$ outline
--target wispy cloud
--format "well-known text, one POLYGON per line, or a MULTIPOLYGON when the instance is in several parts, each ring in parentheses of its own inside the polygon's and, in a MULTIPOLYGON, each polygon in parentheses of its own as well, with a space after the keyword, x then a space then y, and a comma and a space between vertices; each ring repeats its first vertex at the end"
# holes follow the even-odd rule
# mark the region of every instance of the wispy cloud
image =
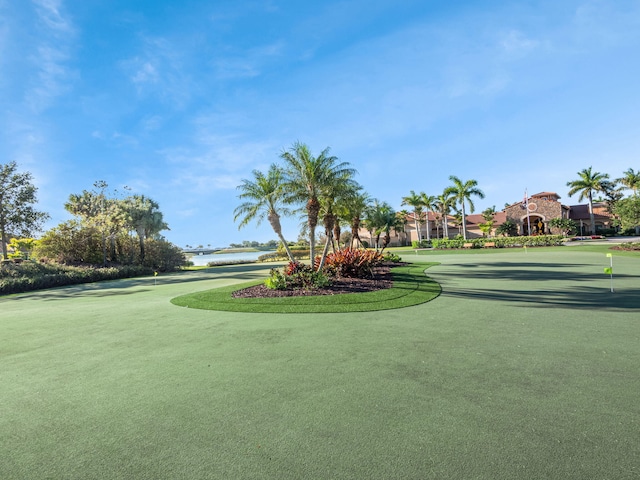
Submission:
POLYGON ((71 57, 71 42, 75 35, 75 30, 70 20, 65 17, 60 0, 32 0, 37 17, 39 35, 35 53, 29 56, 36 73, 30 83, 30 87, 26 94, 26 102, 33 111, 39 112, 47 108, 54 102, 56 98, 70 91, 73 81, 77 78, 77 74, 69 64, 71 57))
POLYGON ((169 39, 158 37, 141 36, 142 44, 139 54, 122 62, 121 66, 141 97, 151 95, 177 108, 182 108, 189 102, 194 85, 191 78, 185 73, 188 69, 184 65, 185 53, 169 39))

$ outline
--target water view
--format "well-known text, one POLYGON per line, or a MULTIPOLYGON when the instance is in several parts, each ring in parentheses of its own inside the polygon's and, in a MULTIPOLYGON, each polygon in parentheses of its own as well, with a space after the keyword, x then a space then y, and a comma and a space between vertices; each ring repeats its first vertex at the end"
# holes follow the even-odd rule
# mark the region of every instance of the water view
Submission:
POLYGON ((201 255, 193 255, 188 260, 192 261, 194 266, 205 266, 210 262, 224 262, 247 261, 255 261, 262 255, 275 252, 273 251, 255 251, 231 253, 221 253, 201 255))

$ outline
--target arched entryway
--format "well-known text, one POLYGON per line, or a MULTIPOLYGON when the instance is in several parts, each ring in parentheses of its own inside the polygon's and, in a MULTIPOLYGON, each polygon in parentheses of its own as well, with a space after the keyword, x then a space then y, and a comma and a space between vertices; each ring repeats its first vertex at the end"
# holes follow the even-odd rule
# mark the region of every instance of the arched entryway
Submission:
POLYGON ((521 219, 522 223, 522 234, 526 236, 535 235, 544 235, 549 233, 544 217, 540 215, 530 214, 529 217, 525 216, 521 219))

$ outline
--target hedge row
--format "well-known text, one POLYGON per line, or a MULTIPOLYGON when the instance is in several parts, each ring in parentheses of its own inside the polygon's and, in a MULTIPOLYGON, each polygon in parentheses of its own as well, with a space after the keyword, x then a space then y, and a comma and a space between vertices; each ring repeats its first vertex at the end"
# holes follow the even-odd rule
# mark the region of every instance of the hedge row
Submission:
MULTIPOLYGON (((275 261, 285 261, 289 260, 285 252, 273 252, 271 253, 265 254, 258 257, 258 261, 262 262, 275 261)), ((304 250, 291 250, 294 259, 308 259, 310 255, 309 249, 304 250)))
POLYGON ((153 270, 147 267, 135 266, 123 266, 100 268, 67 266, 56 264, 39 264, 35 262, 25 262, 20 264, 2 264, 0 271, 0 295, 15 293, 19 293, 36 290, 69 285, 97 282, 98 281, 134 277, 153 274, 153 270))
POLYGON ((433 239, 431 242, 435 249, 450 249, 463 248, 465 244, 471 244, 473 248, 483 248, 487 242, 494 243, 496 248, 521 247, 559 246, 563 245, 565 237, 561 235, 541 235, 539 236, 500 237, 492 238, 478 238, 465 240, 463 239, 433 239))

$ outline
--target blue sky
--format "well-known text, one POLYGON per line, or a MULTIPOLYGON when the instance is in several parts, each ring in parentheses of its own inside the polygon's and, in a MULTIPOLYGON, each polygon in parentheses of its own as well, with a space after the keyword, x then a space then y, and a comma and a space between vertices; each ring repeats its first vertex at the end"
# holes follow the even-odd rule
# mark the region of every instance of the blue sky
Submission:
MULTIPOLYGON (((275 237, 267 223, 238 230, 232 219, 240 181, 255 169, 264 170, 297 140, 307 144, 315 154, 326 148, 359 171, 357 179, 370 195, 401 209, 401 198, 413 190, 439 195, 449 184, 449 175, 478 181, 487 198, 476 201, 476 211, 521 200, 524 192, 556 191, 567 205, 579 202, 567 196, 566 183, 586 166, 618 178, 628 168, 640 169, 640 0, 418 1, 345 0, 341 1, 71 0, 0 0, 0 163, 16 160, 22 170, 31 171, 39 188, 39 208, 51 214, 50 227, 70 218, 62 206, 69 196, 104 180, 123 193, 125 185, 158 201, 171 230, 164 234, 173 243, 223 246, 244 240, 266 241, 275 237)), ((284 221, 285 236, 294 241, 298 235, 298 218, 284 221)))

